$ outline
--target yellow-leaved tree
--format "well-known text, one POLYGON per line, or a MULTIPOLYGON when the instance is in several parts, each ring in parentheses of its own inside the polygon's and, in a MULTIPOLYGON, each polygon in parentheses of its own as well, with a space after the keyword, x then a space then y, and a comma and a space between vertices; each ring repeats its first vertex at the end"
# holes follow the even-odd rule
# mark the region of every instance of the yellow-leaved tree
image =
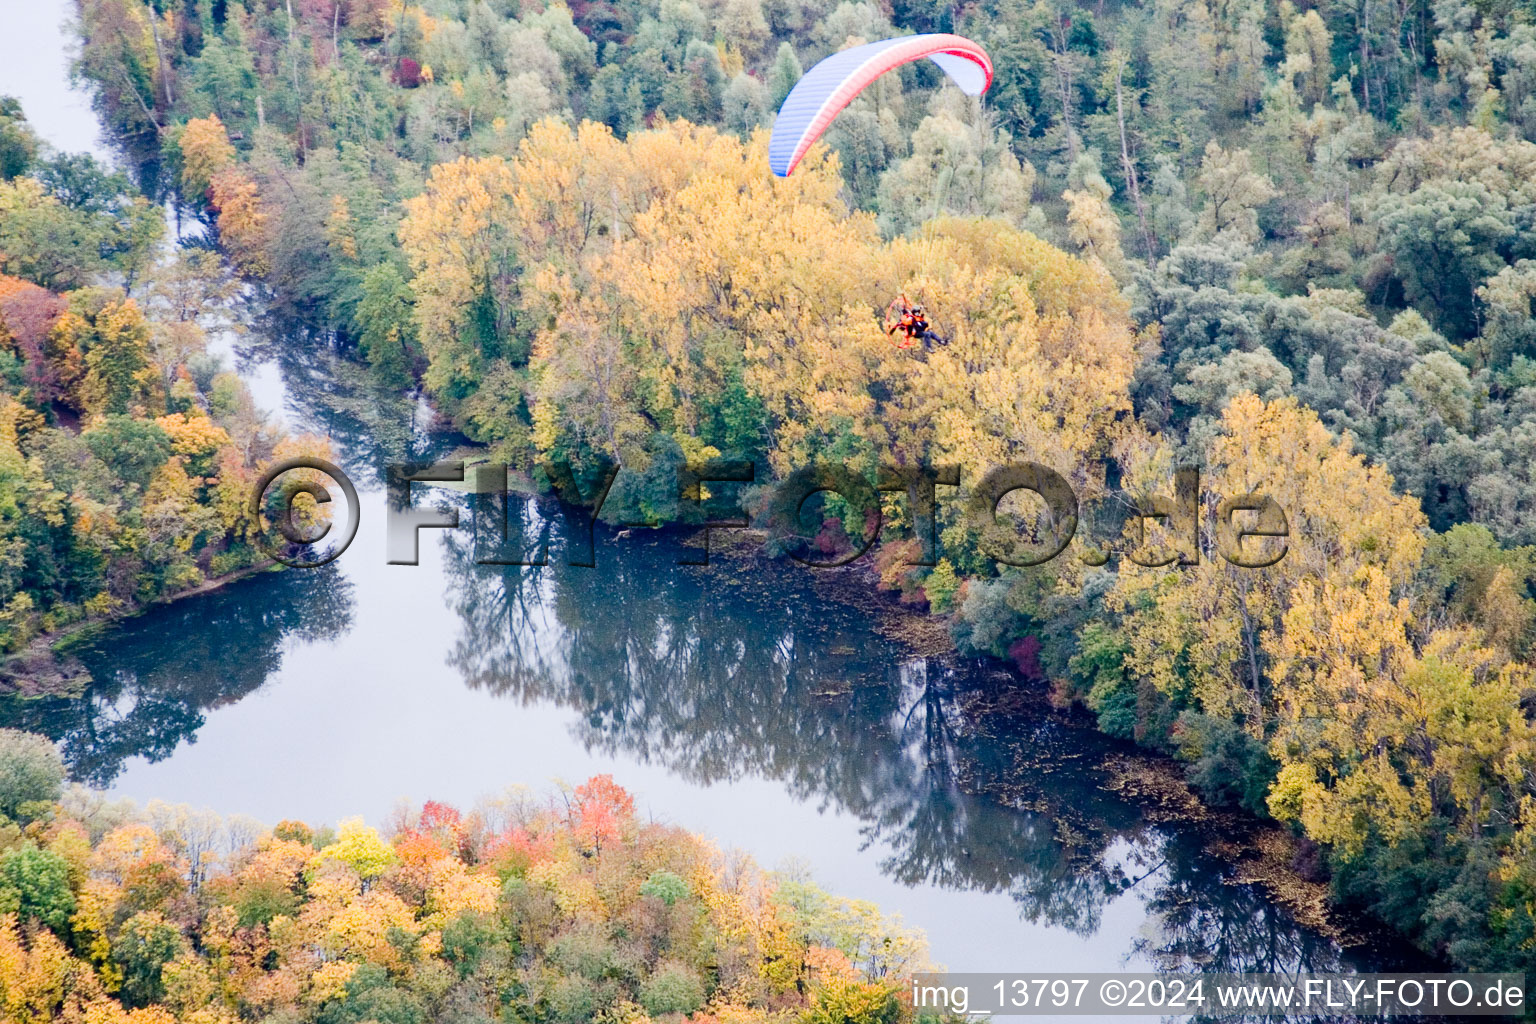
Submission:
POLYGON ((461 159, 434 167, 425 193, 408 201, 398 234, 414 274, 415 309, 420 338, 429 359, 426 385, 447 400, 462 399, 483 375, 488 347, 511 327, 518 271, 514 205, 515 181, 508 163, 499 156, 461 159))
POLYGON ((236 154, 225 127, 216 113, 208 117, 191 119, 181 130, 177 142, 181 158, 181 178, 184 195, 203 196, 207 194, 216 176, 234 163, 236 154))
POLYGON ((931 225, 924 242, 893 245, 893 266, 909 274, 913 290, 932 311, 931 317, 952 335, 919 366, 913 388, 922 395, 921 416, 932 421, 932 460, 961 464, 971 481, 990 468, 1029 461, 1047 465, 1063 475, 1081 498, 1095 496, 1103 487, 1101 462, 1122 430, 1120 423, 1131 411, 1129 388, 1138 353, 1125 305, 1112 279, 1100 267, 1070 255, 1029 234, 996 221, 945 219, 931 225))
POLYGON ((1531 685, 1531 669, 1486 644, 1474 628, 1436 629, 1418 642, 1408 599, 1393 600, 1388 575, 1378 566, 1362 566, 1351 579, 1300 582, 1279 630, 1265 637, 1277 705, 1277 727, 1270 747, 1282 766, 1268 802, 1272 812, 1284 820, 1299 820, 1313 838, 1332 844, 1346 855, 1357 854, 1372 837, 1396 843, 1434 815, 1475 837, 1496 814, 1506 820, 1514 816, 1536 757, 1536 729, 1521 708, 1521 696, 1531 685))
MULTIPOLYGON (((1200 565, 1147 569, 1123 560, 1111 603, 1124 613, 1128 668, 1166 693, 1183 697, 1210 715, 1237 719, 1254 739, 1267 740, 1277 706, 1267 662, 1286 613, 1326 584, 1345 585, 1367 568, 1381 574, 1388 595, 1405 584, 1423 553, 1425 518, 1416 501, 1394 493, 1390 474, 1351 452, 1348 443, 1332 437, 1313 412, 1289 398, 1266 403, 1250 393, 1233 398, 1205 455, 1201 480, 1204 526, 1200 565), (1210 530, 1221 500, 1253 494, 1268 495, 1285 511, 1289 533, 1283 558, 1263 570, 1237 566, 1218 553, 1210 530)), ((1172 494, 1173 455, 1162 441, 1137 434, 1121 444, 1125 487, 1131 494, 1172 494)), ((1257 548, 1277 541, 1251 537, 1242 541, 1244 558, 1273 553, 1257 548)))
POLYGON ((530 456, 603 457, 644 470, 657 436, 670 437, 686 457, 761 450, 779 475, 825 457, 871 472, 879 461, 963 461, 974 473, 1020 457, 1048 462, 1079 484, 1099 477, 1086 463, 1106 453, 1126 413, 1137 346, 1114 282, 1099 265, 1074 258, 1001 221, 950 220, 925 228, 920 239, 883 241, 872 217, 847 210, 835 158, 817 151, 787 180, 769 174, 763 133, 746 142, 683 122, 667 122, 619 141, 602 125, 534 124, 513 158, 464 159, 435 168, 424 195, 410 201, 399 233, 411 262, 421 338, 430 361, 427 386, 471 428, 495 431, 489 418, 528 409, 530 456), (897 347, 881 320, 889 302, 903 292, 931 307, 931 320, 949 343, 930 352, 897 347))

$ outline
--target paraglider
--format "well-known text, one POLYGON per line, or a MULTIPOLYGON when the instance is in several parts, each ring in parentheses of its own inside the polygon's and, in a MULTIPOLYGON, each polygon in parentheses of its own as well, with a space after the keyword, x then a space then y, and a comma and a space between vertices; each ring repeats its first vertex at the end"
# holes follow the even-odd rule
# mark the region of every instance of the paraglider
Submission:
POLYGON ((904 293, 897 302, 893 302, 887 318, 886 330, 889 336, 902 335, 897 343, 898 347, 905 349, 913 348, 918 342, 922 342, 925 351, 931 351, 934 344, 947 344, 946 340, 931 329, 921 304, 910 305, 904 293), (891 311, 897 311, 895 318, 890 316, 891 311))
POLYGON ((857 46, 831 55, 814 66, 793 88, 781 106, 770 137, 769 162, 774 175, 788 176, 844 107, 877 78, 901 65, 924 58, 932 59, 965 94, 977 97, 991 85, 994 67, 985 51, 977 43, 956 35, 939 33, 899 37, 857 46))

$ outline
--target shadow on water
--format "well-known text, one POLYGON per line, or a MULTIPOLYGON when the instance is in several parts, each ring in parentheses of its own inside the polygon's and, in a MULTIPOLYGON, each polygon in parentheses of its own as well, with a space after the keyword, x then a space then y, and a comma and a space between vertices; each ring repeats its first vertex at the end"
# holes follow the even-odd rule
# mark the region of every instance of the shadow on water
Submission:
MULTIPOLYGON (((776 566, 723 564, 702 571, 679 568, 672 548, 655 538, 602 542, 598 570, 559 569, 562 541, 556 536, 551 569, 476 567, 468 545, 450 537, 454 605, 463 625, 449 658, 468 686, 525 703, 554 703, 576 714, 578 739, 592 749, 627 754, 701 783, 748 777, 771 778, 798 798, 855 815, 867 842, 889 851, 881 868, 900 882, 1007 895, 1024 916, 1088 935, 1098 929, 1108 902, 1132 890, 1144 900, 1145 920, 1131 948, 1161 968, 1218 971, 1334 970, 1377 966, 1302 928, 1248 886, 1223 884, 1222 871, 1189 836, 1148 824, 1136 808, 1103 790, 1100 764, 1113 743, 1063 722, 1038 698, 1023 693, 1005 716, 986 713, 977 697, 1012 683, 988 665, 957 658, 903 661, 860 611, 818 598, 795 573, 776 566)), ((334 565, 323 570, 266 574, 125 622, 75 652, 91 676, 75 694, 0 701, 0 725, 32 728, 59 740, 74 778, 105 787, 135 756, 160 761, 194 739, 208 711, 252 695, 278 669, 288 643, 330 641, 354 626, 350 585, 334 565)), ((241 358, 278 365, 294 427, 329 436, 341 463, 359 484, 378 479, 384 463, 431 458, 455 440, 430 432, 419 401, 377 388, 323 336, 261 314, 241 358)))
MULTIPOLYGON (((180 744, 194 741, 208 711, 252 694, 279 668, 288 641, 323 642, 338 637, 352 626, 352 585, 334 563, 318 571, 262 573, 203 595, 167 605, 105 630, 69 652, 86 670, 69 692, 30 697, 0 695, 0 725, 41 732, 59 742, 72 778, 90 785, 109 787, 128 761, 139 756, 156 763, 172 755, 180 744)), ((271 313, 261 297, 252 295, 239 315, 250 331, 232 346, 237 368, 244 372, 261 363, 275 363, 282 378, 278 393, 259 397, 281 409, 293 429, 328 437, 343 468, 358 481, 382 480, 382 467, 389 462, 431 458, 453 439, 418 427, 415 401, 371 386, 366 373, 337 353, 326 335, 271 313)))
MULTIPOLYGON (((907 659, 861 608, 816 594, 807 570, 766 561, 717 558, 707 569, 678 566, 679 539, 660 532, 625 537, 598 527, 595 569, 566 567, 563 519, 552 517, 549 567, 477 566, 468 532, 445 534, 450 603, 461 625, 446 658, 468 687, 527 704, 553 704, 573 712, 575 740, 593 750, 656 764, 699 785, 751 777, 773 780, 798 800, 855 817, 883 872, 901 883, 993 894, 1011 900, 1021 917, 1086 936, 1097 932, 1108 904, 1131 892, 1144 906, 1143 924, 1129 951, 1168 970, 1269 971, 1365 969, 1372 961, 1304 928, 1248 886, 1225 884, 1222 865, 1201 853, 1199 838, 1149 823, 1135 806, 1104 788, 1103 762, 1116 743, 1069 721, 995 665, 958 657, 907 659)), ((266 574, 127 622, 76 652, 92 678, 77 694, 0 703, 0 723, 37 729, 59 740, 75 778, 104 786, 136 755, 159 761, 195 738, 208 710, 248 697, 276 670, 291 640, 332 640, 353 627, 351 585, 333 567, 266 574)), ((538 503, 514 501, 513 543, 536 540, 538 503)))
POLYGON ((88 676, 73 693, 25 698, 14 696, 0 697, 0 725, 41 732, 59 742, 70 775, 79 782, 108 787, 131 757, 162 761, 184 743, 194 742, 207 711, 239 700, 256 691, 281 664, 285 644, 293 640, 320 642, 339 636, 351 626, 350 586, 332 566, 310 572, 274 572, 239 581, 212 593, 170 604, 101 634, 70 652, 84 665, 88 676))
POLYGON ((265 397, 269 403, 280 406, 293 429, 327 437, 339 465, 362 487, 383 482, 385 466, 391 463, 432 461, 466 440, 443 428, 422 396, 381 386, 352 353, 339 346, 333 334, 281 314, 258 296, 251 299, 241 315, 249 329, 232 348, 237 366, 244 372, 260 364, 275 365, 281 381, 281 393, 265 397))
MULTIPOLYGON (((764 561, 719 560, 706 569, 678 566, 681 547, 672 534, 598 535, 595 569, 565 567, 557 524, 546 568, 475 566, 472 543, 449 537, 453 603, 464 627, 448 658, 469 686, 528 703, 552 702, 576 712, 575 735, 589 749, 655 763, 700 784, 758 776, 778 782, 799 799, 857 816, 867 843, 888 851, 881 870, 905 884, 1007 895, 1025 918, 1086 936, 1098 931, 1107 904, 1134 889, 1148 917, 1131 950, 1167 970, 1270 971, 1369 969, 1373 955, 1345 950, 1299 925, 1249 886, 1226 883, 1223 866, 1201 852, 1197 837, 1148 824, 1138 808, 1104 788, 1104 757, 1124 750, 1103 735, 1073 724, 995 665, 956 656, 906 660, 863 610, 816 595, 807 570, 764 561), (996 714, 997 694, 1007 690, 1008 713, 996 714)), ((525 510, 519 539, 532 551, 541 525, 525 510)))

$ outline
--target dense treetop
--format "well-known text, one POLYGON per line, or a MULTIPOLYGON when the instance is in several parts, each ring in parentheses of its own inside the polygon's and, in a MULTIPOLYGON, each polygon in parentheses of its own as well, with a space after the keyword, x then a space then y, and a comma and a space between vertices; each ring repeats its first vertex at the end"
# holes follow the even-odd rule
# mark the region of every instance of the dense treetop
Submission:
MULTIPOLYGON (((341 1022, 511 1019, 569 1024, 690 1020, 699 1024, 894 1024, 915 1019, 902 981, 928 965, 924 938, 867 903, 836 898, 795 874, 776 875, 681 828, 640 820, 632 797, 605 775, 539 800, 516 790, 467 814, 435 801, 396 817, 383 835, 356 818, 317 830, 295 820, 268 827, 156 801, 144 808, 107 803, 80 789, 34 801, 20 823, 0 819, 0 1018, 8 1022, 55 1021, 97 1024, 231 1024, 240 1020, 341 1022)), ((12 735, 0 731, 0 767, 11 754, 12 735)), ((0 801, 12 783, 0 774, 0 801)))

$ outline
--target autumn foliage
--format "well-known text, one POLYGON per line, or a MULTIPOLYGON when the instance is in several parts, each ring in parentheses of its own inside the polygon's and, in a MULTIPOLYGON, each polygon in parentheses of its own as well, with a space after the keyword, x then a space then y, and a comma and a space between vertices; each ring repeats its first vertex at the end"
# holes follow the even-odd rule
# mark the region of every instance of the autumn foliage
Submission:
POLYGON ((535 123, 513 157, 465 158, 435 167, 423 194, 408 201, 399 233, 412 267, 419 335, 429 362, 426 384, 477 433, 525 440, 504 450, 516 460, 605 456, 642 473, 660 444, 674 444, 689 456, 762 451, 780 473, 836 449, 871 468, 877 460, 959 462, 975 470, 1032 452, 1082 481, 1083 456, 1104 453, 1129 405, 1128 386, 1137 354, 1123 303, 1102 265, 1078 259, 999 221, 942 220, 913 240, 883 241, 872 218, 844 207, 835 162, 815 157, 787 180, 767 173, 764 136, 748 141, 679 122, 619 140, 602 124, 535 123), (891 294, 921 295, 951 344, 921 361, 891 344, 879 318, 891 294), (492 401, 516 408, 503 388, 520 380, 532 422, 488 422, 492 401))
MULTIPOLYGON (((1020 571, 988 560, 959 517, 941 511, 939 556, 922 566, 901 497, 884 496, 889 549, 874 554, 882 583, 945 617, 962 649, 1007 658, 1093 710, 1103 729, 1181 758, 1203 797, 1278 818, 1326 845, 1336 893, 1460 966, 1528 968, 1536 942, 1536 772, 1532 749, 1536 620, 1536 36, 1529 3, 1032 2, 799 4, 758 0, 593 0, 548 4, 227 0, 184 15, 149 0, 80 0, 80 67, 114 136, 171 163, 182 201, 212 223, 233 265, 395 392, 420 384, 456 428, 504 464, 620 465, 608 510, 654 521, 679 517, 676 467, 715 454, 754 459, 762 479, 825 457, 872 477, 881 461, 961 465, 968 485, 990 464, 1048 462, 1084 501, 1077 541, 1051 565, 1020 571), (919 73, 885 75, 839 115, 812 156, 786 181, 766 172, 762 131, 805 68, 856 41, 951 29, 978 40, 995 59, 994 84, 977 103, 919 73), (1200 537, 1181 539, 1190 565, 1095 564, 1110 542, 1135 550, 1141 499, 1169 492, 1178 466, 1201 465, 1200 537), (1232 567, 1216 554, 1211 528, 1221 499, 1262 487, 1292 518, 1286 559, 1261 573, 1232 567), (895 350, 879 318, 902 292, 922 302, 947 344, 925 353, 895 350)), ((0 445, 5 520, 54 523, 71 511, 26 446, 50 416, 195 414, 158 405, 125 305, 70 319, 48 290, 0 295, 18 365, 0 415, 27 467, 0 445)), ((0 186, 0 269, 62 294, 111 266, 131 275, 145 251, 23 176, 0 186)), ((181 448, 142 482, 165 511, 192 510, 213 431, 170 419, 181 448)), ((828 499, 814 544, 836 551, 869 517, 828 499)), ((613 843, 613 814, 598 800, 580 830, 594 850, 613 843)), ((15 583, 0 618, 30 628, 34 590, 15 583)), ((53 544, 16 536, 39 579, 53 544)), ((507 857, 543 856, 532 836, 507 839, 507 857)), ((89 508, 82 521, 105 531, 116 510, 89 508)), ((226 526, 239 526, 227 493, 215 503, 226 526)), ((218 448, 221 481, 243 465, 218 448)), ((26 168, 24 136, 4 165, 26 168)))
MULTIPOLYGON (((541 802, 518 792, 467 814, 435 801, 397 818, 388 837, 356 820, 318 831, 293 821, 252 835, 210 816, 158 804, 125 820, 59 804, 12 837, 0 861, 23 854, 56 870, 64 885, 50 898, 64 910, 54 915, 27 889, 0 918, 0 1022, 30 1024, 34 1021, 223 1024, 254 1019, 421 1021, 457 1017, 565 1022, 602 1021, 778 1022, 830 1020, 884 1024, 911 1017, 897 997, 900 977, 925 965, 922 940, 864 904, 835 899, 802 881, 780 882, 739 854, 724 854, 702 837, 637 817, 633 798, 606 775, 541 802)), ((0 875, 0 907, 15 894, 0 875)))
POLYGON ((8 568, 0 572, 0 653, 12 651, 38 636, 88 618, 120 615, 259 561, 249 506, 251 488, 265 464, 299 450, 324 455, 325 444, 313 438, 286 438, 266 425, 239 379, 210 361, 199 316, 207 317, 222 270, 185 255, 156 269, 138 298, 107 286, 58 293, 22 279, 0 275, 0 363, 8 368, 0 390, 0 544, 8 568))

